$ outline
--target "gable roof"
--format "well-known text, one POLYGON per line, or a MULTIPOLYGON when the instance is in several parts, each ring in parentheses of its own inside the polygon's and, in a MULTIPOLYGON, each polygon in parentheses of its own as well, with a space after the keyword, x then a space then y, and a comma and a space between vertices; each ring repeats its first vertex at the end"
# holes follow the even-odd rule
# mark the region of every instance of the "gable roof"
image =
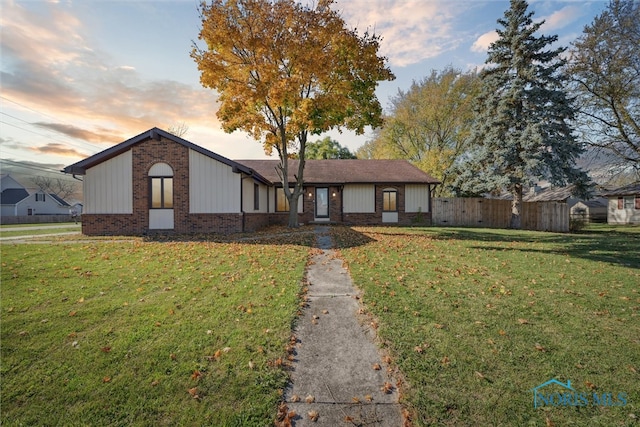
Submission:
POLYGON ((603 196, 607 197, 616 196, 623 196, 640 195, 640 182, 632 184, 615 189, 603 192, 603 196))
MULTIPOLYGON (((310 184, 383 183, 439 184, 440 182, 406 160, 376 160, 354 159, 328 159, 326 160, 306 160, 304 172, 304 182, 310 184)), ((281 162, 277 160, 238 160, 238 162, 254 170, 274 183, 279 183, 280 179, 275 168, 281 162)), ((294 176, 299 164, 299 160, 289 160, 289 183, 295 182, 294 176)))
POLYGON ((7 205, 14 205, 23 200, 29 196, 29 194, 26 189, 22 188, 23 189, 8 188, 10 189, 6 189, 0 193, 0 204, 7 205))
POLYGON ((160 140, 160 138, 165 138, 184 146, 222 163, 232 167, 234 172, 238 173, 241 172, 253 176, 260 181, 270 184, 264 177, 257 174, 252 170, 241 164, 224 157, 156 127, 153 128, 123 142, 104 150, 81 161, 64 168, 62 172, 75 175, 85 175, 87 169, 119 155, 129 150, 132 146, 151 139, 160 140))
POLYGON ((70 204, 63 199, 59 196, 53 193, 47 193, 61 206, 66 207, 70 207, 70 204))

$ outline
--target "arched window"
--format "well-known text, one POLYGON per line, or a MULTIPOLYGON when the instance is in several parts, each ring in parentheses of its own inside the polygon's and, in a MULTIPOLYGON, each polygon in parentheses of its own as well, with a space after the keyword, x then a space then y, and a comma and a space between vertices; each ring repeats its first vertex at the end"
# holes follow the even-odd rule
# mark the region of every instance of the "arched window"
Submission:
POLYGON ((155 163, 150 169, 148 174, 150 181, 150 209, 173 209, 173 170, 167 163, 155 163))
POLYGON ((393 188, 385 188, 383 191, 383 212, 397 212, 397 190, 393 188))

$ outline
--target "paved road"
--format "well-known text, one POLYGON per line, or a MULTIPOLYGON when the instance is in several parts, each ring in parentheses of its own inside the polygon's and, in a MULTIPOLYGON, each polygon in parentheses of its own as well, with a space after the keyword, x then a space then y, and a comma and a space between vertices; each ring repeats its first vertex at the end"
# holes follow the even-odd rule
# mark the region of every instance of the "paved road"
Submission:
POLYGON ((20 226, 12 227, 0 228, 0 231, 4 232, 15 231, 24 231, 28 233, 29 231, 34 230, 56 229, 69 228, 80 228, 82 224, 72 224, 62 223, 58 225, 46 225, 32 226, 24 227, 26 226, 18 227, 20 226))

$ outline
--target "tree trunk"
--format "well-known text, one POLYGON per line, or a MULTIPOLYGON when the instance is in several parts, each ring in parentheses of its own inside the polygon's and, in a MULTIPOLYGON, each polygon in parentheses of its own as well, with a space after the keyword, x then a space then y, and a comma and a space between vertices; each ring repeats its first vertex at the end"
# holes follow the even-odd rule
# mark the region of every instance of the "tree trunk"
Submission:
POLYGON ((523 194, 523 188, 521 184, 516 184, 512 192, 513 197, 512 206, 512 210, 510 224, 510 228, 515 229, 521 229, 522 226, 521 221, 522 204, 523 194))
POLYGON ((289 201, 289 209, 290 207, 289 213, 288 228, 296 228, 299 226, 298 219, 298 202, 300 194, 298 191, 294 190, 289 201))

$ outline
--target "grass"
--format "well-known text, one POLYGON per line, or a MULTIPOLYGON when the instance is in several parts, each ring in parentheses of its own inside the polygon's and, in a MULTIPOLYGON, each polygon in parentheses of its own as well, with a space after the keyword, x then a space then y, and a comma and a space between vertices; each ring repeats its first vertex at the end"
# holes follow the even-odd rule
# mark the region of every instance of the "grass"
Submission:
MULTIPOLYGON (((401 387, 403 402, 412 410, 415 425, 516 425, 520 426, 577 425, 617 426, 636 424, 640 414, 640 228, 612 228, 603 226, 575 235, 483 229, 445 228, 404 229, 400 228, 335 228, 333 233, 355 282, 364 292, 363 302, 379 325, 379 335, 405 379, 406 385, 401 387), (576 392, 586 395, 589 405, 578 406, 546 405, 534 409, 532 389, 552 378, 571 382, 576 392), (627 405, 616 406, 593 404, 593 392, 599 396, 611 392, 611 403, 627 405)), ((551 386, 542 392, 564 392, 557 386, 551 386)))
MULTIPOLYGON (((206 236, 181 240, 161 238, 127 241, 59 237, 58 244, 0 244, 2 263, 0 297, 1 335, 0 425, 65 425, 144 426, 178 425, 271 426, 288 376, 281 366, 300 302, 300 284, 313 236, 311 228, 295 231, 270 230, 238 243, 206 236)), ((635 425, 640 415, 640 228, 598 226, 575 235, 465 228, 332 228, 332 233, 356 283, 364 291, 363 304, 376 321, 380 338, 403 375, 402 400, 412 413, 414 425, 577 425, 635 425), (567 382, 590 399, 588 405, 533 408, 533 388, 552 378, 567 382), (626 393, 624 406, 592 405, 593 392, 600 397, 612 392, 611 403, 622 403, 617 393, 626 393)), ((556 385, 546 390, 562 392, 556 385)))
POLYGON ((63 245, 2 245, 2 282, 0 304, 2 320, 1 349, 1 425, 44 425, 158 426, 167 425, 270 426, 288 376, 281 366, 298 307, 301 281, 312 235, 301 234, 277 243, 154 242, 67 243, 63 245))

